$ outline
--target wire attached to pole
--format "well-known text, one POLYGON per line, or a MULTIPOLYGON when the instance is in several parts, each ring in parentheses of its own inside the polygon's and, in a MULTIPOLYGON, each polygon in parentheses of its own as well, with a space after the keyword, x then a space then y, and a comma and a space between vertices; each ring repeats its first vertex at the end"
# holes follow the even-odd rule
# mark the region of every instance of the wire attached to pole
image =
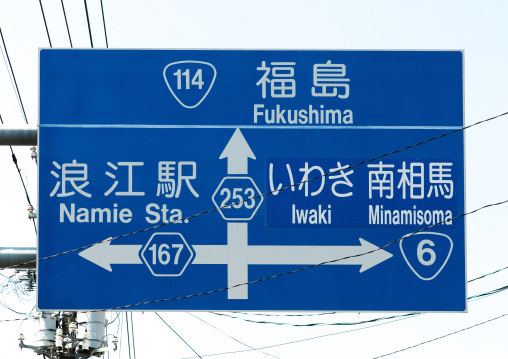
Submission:
POLYGON ((41 12, 42 14, 45 27, 49 43, 49 46, 52 47, 52 45, 48 28, 44 12, 41 0, 39 0, 41 12))
POLYGON ((88 1, 84 0, 85 9, 87 21, 89 33, 91 48, 95 47, 93 45, 93 43, 91 29, 90 24, 88 10, 87 6, 87 2, 88 1))
POLYGON ((66 15, 66 13, 64 5, 63 0, 61 0, 61 4, 65 21, 66 26, 69 40, 70 44, 70 47, 73 48, 73 46, 70 33, 69 27, 66 15))

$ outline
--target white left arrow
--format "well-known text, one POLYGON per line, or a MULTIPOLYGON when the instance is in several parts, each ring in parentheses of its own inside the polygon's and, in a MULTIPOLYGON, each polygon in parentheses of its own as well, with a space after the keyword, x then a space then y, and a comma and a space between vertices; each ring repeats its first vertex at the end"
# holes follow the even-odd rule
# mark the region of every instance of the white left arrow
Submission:
POLYGON ((91 247, 79 253, 80 256, 105 269, 111 272, 112 271, 111 264, 143 264, 139 256, 139 252, 143 245, 111 245, 111 240, 107 240, 91 247))

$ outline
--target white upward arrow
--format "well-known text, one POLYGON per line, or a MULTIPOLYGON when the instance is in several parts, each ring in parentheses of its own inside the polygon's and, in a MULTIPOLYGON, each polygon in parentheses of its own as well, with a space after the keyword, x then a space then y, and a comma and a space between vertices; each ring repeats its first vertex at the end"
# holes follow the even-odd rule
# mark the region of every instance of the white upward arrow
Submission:
POLYGON ((143 264, 139 256, 139 252, 143 245, 112 245, 110 240, 94 245, 79 253, 80 256, 105 269, 111 272, 112 271, 111 264, 143 264))
POLYGON ((219 158, 219 159, 228 158, 228 174, 248 174, 248 158, 256 159, 256 158, 241 132, 240 129, 236 129, 236 130, 223 151, 219 158))
MULTIPOLYGON (((359 238, 360 246, 269 246, 249 245, 247 249, 247 260, 249 265, 312 265, 332 261, 329 265, 361 265, 360 272, 363 272, 379 264, 392 257, 392 254, 361 238, 359 238)), ((192 264, 228 264, 228 245, 194 245, 193 248, 196 254, 192 264)))

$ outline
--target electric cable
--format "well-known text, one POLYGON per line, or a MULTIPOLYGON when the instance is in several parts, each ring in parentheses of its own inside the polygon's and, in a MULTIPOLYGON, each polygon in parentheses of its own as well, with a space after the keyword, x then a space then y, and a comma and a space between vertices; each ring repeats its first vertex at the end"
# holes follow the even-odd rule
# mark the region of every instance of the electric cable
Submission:
MULTIPOLYGON (((507 203, 508 199, 503 201, 486 205, 470 212, 461 214, 450 219, 445 220, 426 227, 404 236, 374 250, 365 253, 349 256, 304 267, 288 272, 278 274, 244 283, 240 283, 229 287, 198 293, 178 297, 154 300, 106 309, 109 310, 123 309, 135 306, 153 303, 176 300, 215 293, 241 286, 255 283, 295 273, 322 265, 331 263, 372 253, 385 248, 404 239, 440 224, 454 220, 487 208, 507 203)), ((499 115, 483 120, 477 122, 471 125, 443 134, 404 148, 382 155, 370 160, 361 162, 349 167, 350 168, 399 152, 431 141, 472 127, 492 120, 508 114, 508 111, 499 115)), ((98 244, 108 242, 118 238, 124 237, 157 228, 177 221, 173 221, 148 228, 118 236, 109 238, 99 242, 67 251, 41 258, 37 260, 25 262, 30 263, 51 258, 76 251, 81 249, 85 249, 98 244)), ((191 218, 205 213, 209 213, 218 210, 217 208, 211 210, 186 217, 185 219, 191 218)), ((328 173, 305 181, 305 182, 332 174, 328 173)), ((300 184, 298 183, 282 189, 278 189, 277 192, 281 190, 300 184)), ((16 266, 11 266, 4 269, 13 268, 16 266)), ((260 196, 274 192, 272 191, 260 196)), ((182 221, 184 219, 179 219, 178 222, 182 221)))
POLYGON ((490 322, 500 319, 506 316, 508 316, 508 312, 499 316, 473 325, 444 335, 439 337, 434 338, 420 343, 415 345, 410 346, 396 351, 378 356, 372 359, 376 359, 388 356, 397 353, 411 349, 440 339, 471 329, 490 322))
MULTIPOLYGON (((25 123, 28 124, 28 121, 20 93, 10 59, 8 53, 6 44, 0 27, 0 37, 2 41, 3 48, 2 55, 4 62, 10 68, 9 74, 11 81, 17 95, 17 99, 20 106, 25 123), (5 56, 3 55, 5 51, 5 56)), ((17 163, 17 159, 11 146, 9 146, 11 151, 13 161, 15 165, 21 180, 29 206, 34 208, 31 202, 24 182, 18 165, 17 163)), ((37 228, 34 217, 32 220, 35 232, 37 235, 37 228)), ((3 121, 0 114, 0 121, 3 125, 3 121)), ((42 3, 41 8, 42 10, 42 3)), ((49 32, 48 37, 49 39, 49 32)))
MULTIPOLYGON (((287 342, 272 345, 258 348, 254 348, 235 351, 228 352, 199 355, 193 350, 200 358, 211 356, 232 354, 251 351, 255 350, 259 351, 263 349, 267 349, 312 340, 335 335, 343 334, 376 327, 379 326, 396 322, 425 314, 426 313, 410 313, 401 315, 391 320, 371 325, 366 327, 362 327, 340 332, 336 333, 331 333, 323 335, 287 342)), ((500 293, 508 289, 508 285, 497 289, 487 292, 469 297, 468 301, 484 298, 488 296, 500 293)), ((29 319, 37 319, 32 316, 22 318, 6 320, 0 320, 0 322, 23 321, 29 319)), ((169 327, 183 340, 160 316, 156 313, 163 322, 169 327)), ((118 335, 118 330, 121 326, 121 322, 117 329, 117 337, 118 335)), ((200 318, 196 317, 196 318, 201 320, 200 318)), ((203 320, 207 324, 211 325, 203 320)), ((193 316, 190 312, 189 314, 193 316)), ((498 272, 496 271, 491 273, 498 272)))
MULTIPOLYGON (((24 319, 28 319, 29 318, 34 315, 32 314, 35 309, 36 306, 34 306, 30 312, 24 319)), ((21 328, 24 323, 24 320, 22 321, 21 322, 18 327, 18 336, 21 332, 21 328)))
MULTIPOLYGON (((6 267, 3 269, 15 268, 16 266, 28 264, 52 258, 77 251, 86 249, 99 244, 110 242, 116 239, 122 238, 133 235, 152 230, 171 224, 177 223, 206 214, 214 212, 224 208, 233 206, 277 192, 323 177, 328 176, 339 171, 337 170, 304 181, 282 188, 240 201, 205 211, 176 220, 163 223, 150 227, 105 239, 101 241, 66 251, 44 257, 37 260, 22 263, 15 266, 6 267)), ((455 130, 426 140, 382 155, 347 167, 349 169, 393 154, 398 153, 403 151, 452 134, 461 131, 471 128, 480 124, 488 122, 508 114, 508 112, 507 112, 485 119, 464 127, 455 130)), ((449 221, 467 215, 466 213, 459 216, 446 220, 449 221)), ((491 205, 497 205, 505 203, 506 201, 503 202, 491 205)), ((424 230, 432 227, 428 227, 423 229, 424 230)), ((434 224, 436 225, 444 222, 434 224)))
MULTIPOLYGON (((399 318, 391 321, 378 323, 365 327, 351 329, 339 332, 326 334, 297 340, 281 343, 266 346, 255 349, 268 349, 287 345, 299 343, 312 340, 319 339, 326 337, 332 336, 349 333, 372 328, 385 325, 410 318, 409 316, 404 318, 399 318)), ((246 350, 241 350, 226 352, 217 353, 209 354, 203 354, 202 357, 209 357, 213 356, 234 354, 252 351, 252 349, 244 349, 246 350)), ((181 358, 184 359, 190 359, 194 357, 181 358)))
POLYGON ((100 0, 101 8, 102 17, 103 23, 104 32, 105 36, 106 48, 109 48, 108 43, 107 33, 105 20, 104 13, 103 4, 103 0, 100 0))
MULTIPOLYGON (((261 278, 248 282, 234 285, 234 286, 217 289, 205 292, 191 294, 189 295, 171 298, 153 300, 144 302, 131 304, 107 309, 108 310, 112 310, 123 309, 135 306, 161 302, 177 300, 187 298, 215 293, 237 287, 276 278, 295 273, 322 265, 360 256, 381 250, 403 239, 424 231, 440 224, 463 217, 489 207, 505 204, 508 200, 491 204, 479 208, 470 212, 459 215, 455 217, 429 226, 416 231, 403 237, 393 241, 377 249, 364 253, 350 256, 320 263, 300 268, 289 272, 281 273, 269 277, 261 278)), ((38 260, 46 259, 75 251, 81 249, 79 248, 40 259, 38 260)), ((114 238, 107 239, 98 243, 110 241, 116 238, 119 238, 127 235, 122 235, 114 238)), ((475 123, 478 124, 502 116, 500 115, 489 119, 475 123)), ((87 248, 96 244, 80 247, 83 248, 87 248)), ((30 261, 27 263, 31 263, 35 261, 30 261)))
POLYGON ((121 358, 121 351, 123 340, 122 342, 123 336, 123 326, 122 324, 123 320, 123 316, 120 316, 120 318, 117 330, 117 336, 119 339, 119 348, 118 358, 121 358), (120 335, 118 335, 118 331, 120 331, 120 335))
POLYGON ((91 48, 95 47, 93 45, 93 43, 91 29, 90 24, 88 11, 87 4, 87 0, 84 0, 85 9, 87 22, 88 26, 90 40, 91 48))
MULTIPOLYGON (((408 317, 417 315, 426 313, 415 312, 404 314, 385 317, 380 317, 368 320, 353 322, 320 323, 312 323, 298 324, 281 322, 261 321, 257 321, 236 316, 224 313, 214 312, 209 312, 209 313, 221 316, 240 320, 251 323, 262 324, 268 324, 285 326, 302 327, 329 326, 345 326, 360 325, 380 321, 389 320, 401 317, 408 317)), ((508 290, 508 284, 499 288, 486 292, 468 297, 467 300, 468 302, 473 301, 503 292, 508 290)))
POLYGON ((185 343, 200 359, 202 357, 185 341, 170 325, 156 312, 154 312, 164 323, 167 326, 185 343))
POLYGON ((30 319, 37 319, 33 317, 29 317, 27 318, 23 318, 7 319, 1 319, 0 322, 7 322, 22 321, 30 319))
MULTIPOLYGON (((379 323, 363 327, 348 330, 335 333, 331 333, 298 340, 276 344, 257 348, 254 349, 266 349, 288 345, 303 342, 330 336, 338 335, 372 328, 408 319, 417 317, 426 313, 416 313, 409 313, 393 319, 387 321, 383 321, 379 323)), ((228 352, 215 353, 211 354, 202 354, 202 357, 215 356, 222 355, 235 354, 243 352, 248 352, 254 350, 252 349, 247 349, 243 350, 240 350, 228 352)), ((475 301, 469 299, 476 296, 473 296, 469 298, 468 297, 468 301, 475 301)), ((196 358, 194 357, 183 358, 185 359, 196 358)), ((499 291, 495 294, 500 293, 499 291)))
MULTIPOLYGON (((61 4, 65 21, 66 26, 69 40, 70 44, 70 47, 73 48, 73 46, 72 42, 69 28, 68 23, 67 16, 66 18, 66 13, 64 5, 63 0, 61 0, 61 4)), ((102 3, 102 0, 101 1, 102 3)))
POLYGON ((117 312, 117 314, 115 318, 110 322, 109 321, 108 326, 112 324, 119 318, 120 312, 117 312))
MULTIPOLYGON (((9 146, 11 152, 12 158, 21 181, 28 203, 30 207, 34 208, 31 202, 25 183, 21 174, 21 171, 19 167, 17 162, 17 158, 12 148, 12 146, 9 146)), ((36 234, 37 234, 37 229, 36 225, 35 220, 36 219, 32 218, 33 223, 36 234)), ((0 115, 0 122, 3 126, 4 123, 1 114, 0 115)))
POLYGON ((505 285, 505 286, 486 292, 480 294, 474 295, 468 298, 468 301, 474 301, 483 298, 488 297, 495 294, 503 292, 506 290, 508 290, 508 285, 505 285))
POLYGON ((242 286, 256 283, 296 273, 323 265, 349 259, 376 252, 412 236, 441 224, 461 218, 487 208, 508 203, 508 199, 500 202, 489 204, 469 212, 458 215, 450 219, 445 220, 415 231, 391 242, 383 246, 373 250, 359 254, 344 257, 298 268, 294 270, 269 276, 223 288, 177 297, 153 300, 132 304, 125 305, 106 309, 107 310, 114 310, 130 308, 136 306, 177 300, 190 298, 198 296, 212 294, 242 286))
POLYGON ((45 27, 49 43, 50 47, 52 47, 52 45, 48 28, 44 12, 41 0, 39 0, 40 6, 41 11, 44 22, 45 27))
POLYGON ((249 323, 262 324, 268 324, 284 326, 303 327, 331 326, 350 326, 366 324, 371 323, 399 318, 413 316, 422 313, 411 313, 396 315, 385 317, 380 317, 372 319, 359 321, 355 322, 348 322, 326 323, 310 323, 298 324, 282 322, 260 321, 243 318, 223 313, 215 312, 209 312, 212 314, 229 318, 241 320, 249 323))
POLYGON ((269 356, 280 359, 280 358, 270 354, 257 349, 245 343, 244 343, 237 339, 231 336, 218 328, 204 320, 203 319, 196 316, 189 312, 186 313, 197 319, 201 321, 215 329, 232 339, 237 342, 253 350, 258 351, 261 353, 266 355, 269 356))
POLYGON ((131 359, 131 355, 130 338, 129 326, 128 317, 128 312, 125 312, 125 317, 127 332, 128 352, 129 350, 129 359, 131 359))
POLYGON ((26 114, 23 103, 21 98, 19 89, 11 63, 8 53, 5 41, 0 27, 0 37, 2 41, 3 47, 2 56, 5 51, 5 53, 4 62, 8 63, 10 70, 9 74, 11 78, 11 81, 15 90, 17 94, 18 103, 19 103, 24 119, 25 123, 28 124, 28 122, 26 114), (5 56, 8 60, 6 62, 5 56))
MULTIPOLYGON (((109 323, 105 326, 105 330, 106 334, 105 337, 109 336, 107 335, 111 335, 113 334, 108 334, 108 329, 109 323)), ((107 358, 109 359, 110 357, 109 352, 110 352, 108 349, 107 354, 107 358)), ((102 342, 101 343, 102 345, 102 342)))
MULTIPOLYGON (((232 311, 229 313, 243 315, 256 316, 277 317, 309 317, 314 316, 333 315, 339 313, 338 311, 328 312, 311 313, 301 314, 274 314, 270 313, 266 314, 261 313, 239 312, 232 311)), ((210 311, 209 313, 215 314, 217 312, 214 312, 210 311)))
POLYGON ((489 276, 500 272, 505 270, 508 269, 508 266, 483 275, 473 279, 469 280, 468 283, 474 282, 475 281, 489 276))
MULTIPOLYGON (((111 334, 107 334, 106 332, 106 335, 105 335, 101 338, 99 347, 95 348, 88 357, 88 358, 92 358, 93 357, 95 352, 104 346, 105 342, 104 340, 109 336, 114 336, 111 334)), ((108 355, 109 358, 109 351, 107 351, 108 355)), ((99 356, 101 356, 105 354, 104 352, 103 354, 99 356)), ((107 332, 107 328, 106 326, 106 330, 107 332)))
MULTIPOLYGON (((179 297, 170 298, 153 300, 149 301, 121 306, 107 309, 110 311, 119 309, 123 309, 135 306, 148 304, 182 299, 215 293, 237 287, 255 283, 291 274, 322 265, 356 257, 374 252, 387 247, 404 239, 421 232, 448 221, 447 220, 429 226, 416 231, 403 237, 393 241, 383 246, 369 252, 337 259, 299 268, 295 270, 283 273, 281 273, 268 277, 258 279, 245 283, 236 284, 236 285, 206 292, 197 293, 179 297)), ((454 220, 490 207, 507 203, 507 200, 501 202, 490 204, 476 209, 470 212, 459 215, 450 220, 454 220)))
POLYGON ((131 320, 131 325, 132 341, 133 355, 134 359, 136 359, 135 342, 134 329, 133 314, 131 310, 130 314, 131 320))
MULTIPOLYGON (((336 311, 331 312, 312 313, 300 314, 274 314, 270 313, 266 314, 261 313, 239 312, 231 312, 232 314, 241 315, 253 316, 274 317, 308 317, 328 315, 333 315, 338 314, 343 312, 336 311)), ((507 269, 508 269, 508 266, 507 266, 488 273, 467 281, 467 283, 470 283, 498 273, 507 269)), ((221 313, 210 311, 207 313, 229 316, 234 317, 228 314, 221 313)), ((473 296, 468 298, 468 300, 475 298, 477 296, 473 296)), ((497 291, 500 289, 505 289, 505 286, 496 290, 497 291)), ((478 296, 483 296, 487 294, 485 293, 478 296)))

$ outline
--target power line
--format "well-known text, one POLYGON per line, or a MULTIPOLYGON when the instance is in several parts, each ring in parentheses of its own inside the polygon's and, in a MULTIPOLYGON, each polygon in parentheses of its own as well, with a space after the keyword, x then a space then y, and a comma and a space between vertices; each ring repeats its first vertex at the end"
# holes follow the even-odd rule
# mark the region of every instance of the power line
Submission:
MULTIPOLYGON (((333 323, 324 323, 328 325, 360 325, 378 321, 405 318, 421 315, 426 313, 412 312, 414 313, 410 313, 386 317, 381 317, 363 321, 355 322, 333 323)), ((508 290, 508 285, 479 294, 473 295, 467 298, 468 301, 473 301, 503 292, 508 290)), ((468 281, 468 283, 478 280, 497 273, 508 268, 507 266, 468 281)), ((225 316, 236 319, 240 319, 249 322, 253 322, 253 321, 224 314, 224 313, 209 312, 207 313, 225 316)), ((229 336, 229 335, 200 318, 193 315, 189 312, 186 313, 202 321, 229 336)), ((241 314, 275 316, 270 314, 244 313, 238 313, 241 314)), ((325 313, 319 313, 314 315, 332 314, 336 314, 340 312, 329 312, 325 313)), ((122 319, 117 311, 116 318, 107 325, 111 324, 119 318, 122 319)), ((280 323, 258 322, 254 323, 268 324, 282 324, 280 323)), ((0 320, 0 322, 10 321, 12 320, 0 320)), ((263 349, 265 348, 253 348, 253 350, 263 349)), ((300 315, 303 316, 310 316, 315 314, 310 314, 308 315, 300 315)), ((24 319, 32 319, 34 318, 27 317, 24 319)), ((21 320, 23 319, 14 319, 14 321, 21 320)), ((311 326, 316 326, 316 324, 312 324, 311 326)), ((5 277, 8 279, 11 277, 5 277)), ((243 343, 242 344, 249 346, 243 343)), ((118 328, 117 333, 118 335, 118 328)))
MULTIPOLYGON (((399 321, 409 319, 409 317, 404 317, 406 318, 401 318, 390 321, 371 325, 366 327, 358 328, 351 329, 340 332, 321 335, 282 343, 256 348, 257 350, 264 349, 268 349, 287 345, 299 343, 312 340, 319 339, 326 337, 332 336, 349 333, 372 328, 385 325, 399 321)), ((202 357, 208 357, 222 355, 234 354, 252 351, 252 349, 244 349, 246 350, 241 350, 226 352, 219 353, 207 354, 202 355, 202 357)), ((188 357, 182 359, 190 359, 196 357, 188 357)))
POLYGON ((508 312, 504 314, 499 316, 480 323, 478 323, 469 327, 464 328, 454 332, 446 334, 442 336, 426 341, 420 343, 415 345, 386 354, 372 358, 376 359, 388 356, 397 353, 411 349, 431 342, 462 332, 476 327, 485 324, 502 318, 506 316, 508 316, 508 312))
MULTIPOLYGON (((388 321, 384 321, 380 323, 364 327, 357 328, 335 333, 326 334, 308 338, 266 346, 253 349, 237 350, 238 351, 225 352, 209 354, 202 354, 202 357, 214 356, 223 355, 233 354, 252 351, 253 350, 267 349, 277 347, 298 343, 322 338, 330 336, 338 335, 372 328, 408 319, 412 318, 416 318, 418 316, 426 314, 424 313, 409 313, 404 315, 398 316, 395 318, 388 321)), ((501 291, 494 290, 496 291, 492 291, 474 296, 468 298, 468 301, 473 301, 479 296, 484 296, 491 292, 496 292, 491 294, 491 295, 500 293, 501 291)), ((195 358, 193 357, 183 358, 186 359, 195 358)), ((504 288, 508 289, 508 285, 502 288, 504 288)))
POLYGON ((350 326, 366 324, 371 323, 399 318, 408 317, 418 315, 423 313, 416 312, 385 317, 380 317, 368 320, 364 320, 355 322, 347 322, 325 323, 310 323, 298 324, 281 322, 263 321, 259 321, 255 320, 247 319, 224 313, 214 312, 209 313, 217 315, 227 317, 232 319, 236 319, 251 323, 260 324, 268 324, 284 326, 303 327, 331 326, 350 326))
POLYGON ((131 326, 132 337, 132 341, 133 353, 134 359, 136 359, 135 343, 134 330, 133 314, 134 313, 130 312, 131 326))
POLYGON ((120 317, 117 330, 117 337, 119 338, 120 346, 119 344, 119 349, 118 358, 121 358, 121 353, 122 345, 120 345, 124 342, 122 340, 123 338, 123 325, 122 327, 123 318, 121 315, 120 317), (118 335, 118 331, 120 331, 120 335, 118 335))
MULTIPOLYGON (((254 197, 228 205, 226 205, 185 217, 175 221, 171 221, 167 223, 163 223, 136 231, 108 238, 104 240, 84 246, 52 255, 37 259, 37 260, 19 264, 15 266, 5 267, 4 269, 14 268, 17 266, 28 264, 56 257, 62 255, 89 248, 96 245, 112 241, 121 238, 137 234, 175 223, 190 219, 198 216, 214 212, 220 209, 232 206, 277 192, 323 177, 330 175, 338 171, 333 171, 326 174, 315 177, 289 186, 262 194, 258 196, 254 197)), ((458 129, 429 139, 377 157, 358 163, 346 168, 351 168, 403 151, 452 134, 457 132, 462 131, 493 120, 499 118, 508 114, 508 112, 500 114, 458 129)), ((408 237, 443 223, 459 218, 490 206, 494 206, 506 203, 508 200, 488 205, 480 208, 472 212, 462 214, 458 216, 411 233, 408 237)), ((312 266, 299 269, 298 271, 315 267, 320 265, 334 262, 340 260, 347 259, 343 258, 332 261, 320 263, 312 266)), ((231 288, 224 288, 216 291, 192 295, 192 296, 205 294, 209 294, 231 288)), ((258 280, 258 281, 275 278, 275 277, 290 274, 289 272, 272 277, 258 280)), ((402 239, 401 238, 383 247, 376 249, 378 250, 382 249, 402 239)), ((347 258, 352 258, 358 256, 374 252, 374 251, 369 252, 347 258)), ((181 299, 188 297, 183 297, 168 299, 169 300, 181 299)), ((236 286, 249 284, 254 282, 238 284, 236 286)), ((116 309, 111 307, 111 310, 116 309)))
POLYGON ((156 311, 155 313, 164 323, 165 324, 189 347, 200 359, 201 357, 185 340, 169 325, 156 311))
MULTIPOLYGON (((8 66, 9 64, 11 80, 13 80, 13 87, 14 87, 17 94, 18 102, 20 105, 24 119, 26 124, 28 124, 27 118, 22 100, 20 94, 20 93, 15 76, 8 53, 5 41, 2 32, 0 27, 0 37, 2 41, 4 51, 7 58, 8 66)), ((5 61, 5 56, 4 58, 4 63, 5 61)))
MULTIPOLYGON (((113 237, 68 251, 38 259, 43 260, 55 257, 61 255, 88 248, 98 244, 109 242, 114 240, 152 230, 171 224, 184 221, 202 215, 211 213, 227 207, 233 206, 277 192, 291 188, 320 178, 325 177, 340 171, 341 170, 337 170, 312 178, 272 191, 253 197, 227 205, 208 210, 173 221, 167 223, 163 223, 136 231, 113 237)), ((395 151, 384 154, 371 159, 363 161, 347 167, 349 169, 383 158, 390 155, 395 154, 414 147, 419 146, 434 140, 471 128, 480 124, 488 122, 508 114, 507 112, 501 114, 458 129, 420 142, 400 149, 395 151)), ((461 217, 460 216, 447 220, 448 221, 461 217)), ((425 230, 433 226, 422 229, 425 230)), ((445 222, 441 222, 434 225, 440 224, 445 222)), ((501 204, 507 201, 503 201, 501 204)))
MULTIPOLYGON (((252 316, 275 317, 309 317, 329 315, 334 315, 342 312, 334 311, 332 312, 311 313, 301 314, 265 314, 261 313, 239 312, 231 312, 232 314, 252 316)), ((467 281, 467 283, 470 283, 498 273, 507 269, 508 269, 508 266, 507 266, 488 273, 467 281)), ((476 295, 468 298, 468 300, 475 299, 478 297, 482 297, 487 295, 491 292, 476 295)), ((220 315, 227 316, 234 318, 231 314, 227 314, 215 312, 210 312, 208 313, 220 315)), ((495 292, 503 290, 508 289, 508 288, 503 287, 495 290, 495 292)), ((388 317, 383 319, 390 319, 388 317)), ((238 319, 243 319, 242 317, 238 319)))
MULTIPOLYGON (((162 302, 171 301, 190 298, 203 295, 207 295, 219 292, 246 285, 248 285, 289 275, 320 266, 366 255, 386 248, 404 239, 412 236, 441 224, 461 218, 487 208, 508 203, 508 199, 503 201, 486 205, 469 212, 461 214, 450 219, 445 220, 418 230, 393 241, 383 246, 373 250, 359 254, 344 257, 319 263, 303 267, 287 272, 277 274, 267 277, 261 278, 247 282, 205 292, 198 293, 177 297, 153 300, 132 304, 106 309, 107 310, 113 310, 124 309, 136 306, 162 302)), ((108 240, 102 241, 107 242, 108 240)))
POLYGON ((85 9, 87 21, 89 33, 91 47, 93 48, 94 47, 93 44, 91 29, 90 24, 88 11, 87 6, 87 0, 84 0, 85 9))
MULTIPOLYGON (((8 53, 6 44, 0 27, 0 37, 2 41, 4 51, 2 51, 2 55, 5 63, 7 57, 7 62, 10 70, 9 74, 11 79, 11 83, 13 86, 17 95, 17 99, 21 109, 25 123, 28 124, 28 122, 26 114, 22 100, 19 89, 8 53), (5 51, 5 57, 3 55, 5 51)), ((33 208, 29 197, 28 192, 21 174, 14 151, 13 152, 12 146, 9 145, 13 161, 15 165, 21 181, 29 206, 33 208)), ((37 233, 37 229, 34 217, 32 219, 33 224, 36 235, 37 233)), ((0 121, 3 125, 3 121, 0 114, 0 121)), ((42 3, 41 5, 41 11, 42 9, 42 3)), ((49 32, 48 37, 49 39, 49 32)))
POLYGON ((216 327, 202 319, 194 315, 189 312, 186 313, 197 319, 201 321, 215 329, 232 339, 237 342, 253 350, 258 351, 263 354, 276 358, 281 359, 277 357, 268 353, 266 353, 251 346, 245 343, 244 343, 237 339, 233 337, 216 327))
POLYGON ((104 1, 100 0, 101 8, 102 17, 104 30, 106 44, 106 48, 108 48, 108 42, 106 26, 105 21, 103 6, 103 2, 104 1))
POLYGON ((37 319, 34 317, 27 317, 23 318, 9 319, 0 320, 0 323, 11 322, 20 321, 24 321, 30 319, 37 319))
POLYGON ((486 297, 503 292, 508 289, 508 285, 505 285, 505 286, 492 290, 491 291, 475 295, 472 296, 468 298, 468 301, 473 301, 486 297))
POLYGON ((71 38, 70 32, 66 15, 66 13, 64 5, 63 0, 61 0, 61 4, 65 21, 66 26, 69 40, 70 44, 70 47, 73 48, 73 46, 71 38))
MULTIPOLYGON (((176 300, 215 293, 241 286, 255 283, 295 273, 326 264, 332 263, 351 258, 358 257, 362 255, 369 254, 387 247, 403 239, 424 231, 437 225, 469 215, 492 206, 505 204, 508 200, 487 205, 470 212, 459 215, 453 218, 442 221, 416 231, 410 234, 389 243, 384 246, 368 252, 328 261, 300 268, 289 272, 281 273, 272 276, 259 279, 244 283, 237 284, 233 286, 184 296, 164 299, 159 299, 112 308, 107 310, 123 309, 135 306, 159 302, 176 300)), ((499 115, 477 122, 473 124, 418 143, 377 157, 373 159, 350 166, 350 168, 396 153, 418 146, 436 139, 444 137, 449 135, 495 119, 508 114, 508 111, 499 115)), ((78 250, 85 249, 98 244, 108 242, 112 240, 157 228, 175 222, 173 221, 137 231, 106 239, 102 241, 78 248, 42 258, 35 261, 30 261, 25 264, 47 259, 77 251, 78 250)), ((210 210, 186 217, 185 219, 193 218, 202 214, 209 213, 218 210, 218 208, 210 210)), ((297 184, 285 187, 276 191, 283 190, 299 184, 297 184)), ((319 176, 303 182, 307 182, 323 176, 319 176)), ((324 174, 326 177, 332 173, 324 174)), ((264 193, 263 196, 273 192, 264 193)), ((4 268, 14 268, 14 266, 4 268)))
POLYGON ((508 266, 486 274, 485 274, 481 276, 468 281, 468 283, 470 283, 472 282, 486 277, 500 272, 504 270, 508 269, 508 266))
MULTIPOLYGON (((366 327, 356 328, 336 333, 333 333, 301 339, 293 341, 281 343, 263 347, 227 352, 200 355, 195 352, 175 330, 156 312, 154 313, 181 339, 188 345, 199 358, 212 356, 232 354, 257 350, 267 349, 277 347, 303 342, 322 338, 330 336, 338 335, 372 328, 388 324, 418 316, 425 313, 412 313, 400 316, 390 321, 374 324, 366 327)), ((508 313, 500 316, 472 326, 425 342, 397 351, 380 356, 379 358, 386 356, 434 341, 472 328, 500 318, 508 315, 508 313)), ((2 322, 23 321, 29 319, 37 319, 31 316, 27 317, 14 319, 0 320, 2 322)), ((492 292, 496 292, 492 294, 500 293, 502 291, 495 290, 468 298, 468 300, 479 296, 486 295, 492 292)), ((501 288, 508 289, 508 285, 501 288)))
POLYGON ((125 312, 125 317, 127 332, 128 352, 129 350, 129 359, 131 359, 131 355, 130 340, 129 324, 128 321, 128 314, 129 313, 125 312))
MULTIPOLYGON (((314 316, 333 315, 339 313, 338 311, 330 312, 311 313, 301 314, 266 314, 260 313, 240 312, 235 312, 233 311, 230 313, 237 314, 255 316, 277 317, 305 317, 314 316)), ((214 312, 209 312, 214 314, 216 313, 214 312)))
MULTIPOLYGON (((324 323, 312 323, 298 324, 281 322, 263 321, 258 321, 244 318, 224 313, 214 312, 209 312, 209 313, 234 319, 236 319, 251 323, 262 324, 268 324, 285 326, 304 327, 327 326, 349 326, 366 324, 374 322, 394 319, 404 317, 409 317, 418 315, 426 313, 415 312, 399 315, 390 316, 386 317, 380 317, 368 320, 359 321, 355 322, 346 322, 324 323)), ((466 301, 473 301, 503 292, 508 290, 508 284, 499 288, 486 292, 468 297, 466 301)))
POLYGON ((39 0, 41 12, 43 17, 45 27, 49 43, 50 47, 52 47, 52 45, 49 32, 47 25, 47 24, 43 8, 41 0, 39 0))
MULTIPOLYGON (((364 327, 352 329, 336 333, 332 333, 288 342, 257 348, 253 348, 246 345, 251 349, 239 350, 236 351, 199 355, 180 337, 158 313, 156 313, 162 321, 190 347, 199 358, 212 356, 232 354, 251 351, 255 350, 259 351, 263 349, 267 349, 292 344, 318 339, 325 337, 343 334, 376 327, 388 324, 418 316, 425 313, 411 313, 404 315, 397 316, 397 317, 390 321, 380 323, 364 327)), ((383 355, 384 356, 390 355, 402 351, 454 334, 497 319, 506 315, 506 314, 482 323, 477 324, 471 327, 463 329, 429 341, 418 344, 414 346, 391 353, 383 355)), ((508 285, 495 290, 469 297, 468 302, 478 297, 496 294, 508 289, 508 285)), ((29 317, 6 320, 0 320, 0 322, 21 321, 28 319, 36 319, 33 317, 27 316, 29 317)), ((215 328, 214 326, 199 318, 189 313, 187 313, 209 325, 215 328)), ((498 272, 498 271, 488 273, 491 274, 498 272)), ((127 312, 126 317, 127 319, 127 312)))
MULTIPOLYGON (((12 158, 21 181, 29 206, 33 208, 25 183, 21 174, 21 171, 19 167, 17 162, 17 158, 12 148, 12 146, 9 146, 11 152, 12 158)), ((36 235, 37 233, 37 229, 36 225, 35 220, 33 217, 32 219, 35 231, 36 235)), ((0 121, 3 126, 4 123, 2 118, 0 114, 0 121)))

